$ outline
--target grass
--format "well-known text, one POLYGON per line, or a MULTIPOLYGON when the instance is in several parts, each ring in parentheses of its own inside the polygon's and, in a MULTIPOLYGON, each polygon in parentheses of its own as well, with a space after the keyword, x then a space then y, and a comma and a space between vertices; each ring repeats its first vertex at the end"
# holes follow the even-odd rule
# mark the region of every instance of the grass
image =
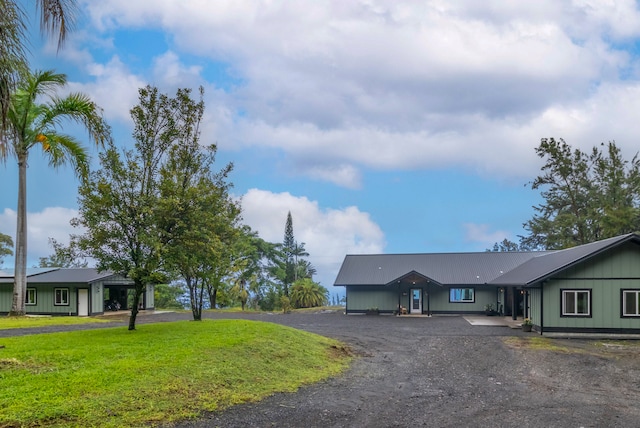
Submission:
POLYGON ((5 317, 0 317, 0 330, 8 329, 21 328, 41 327, 45 326, 78 324, 100 322, 108 322, 108 319, 99 319, 87 317, 81 317, 59 316, 55 317, 51 316, 37 316, 15 317, 3 316, 5 317))
POLYGON ((636 353, 640 347, 640 343, 634 340, 628 340, 624 341, 616 340, 601 340, 597 341, 573 340, 570 341, 559 339, 539 337, 511 337, 503 339, 505 344, 513 348, 535 351, 547 351, 565 354, 585 354, 603 357, 611 357, 620 352, 631 352, 636 353))
POLYGON ((51 427, 83 426, 104 427, 151 425, 197 417, 202 411, 216 411, 241 402, 258 400, 276 392, 294 391, 302 385, 318 381, 339 373, 347 367, 350 357, 349 351, 337 341, 272 323, 241 320, 206 320, 201 322, 186 321, 143 325, 133 332, 121 327, 84 331, 15 337, 0 339, 0 404, 0 427, 28 426, 51 427))

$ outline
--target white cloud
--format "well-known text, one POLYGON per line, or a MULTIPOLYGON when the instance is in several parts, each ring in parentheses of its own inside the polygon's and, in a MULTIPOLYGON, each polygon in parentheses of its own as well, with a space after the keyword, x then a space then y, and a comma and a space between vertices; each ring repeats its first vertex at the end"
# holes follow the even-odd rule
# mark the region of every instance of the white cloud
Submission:
MULTIPOLYGON (((196 85, 204 70, 185 63, 184 53, 226 64, 239 83, 225 92, 215 89, 207 99, 212 121, 204 125, 222 148, 257 147, 285 152, 288 164, 299 167, 296 172, 353 189, 361 186, 361 169, 425 169, 458 167, 486 174, 523 178, 536 173, 540 167, 533 150, 543 136, 565 137, 570 143, 591 146, 603 140, 637 141, 635 109, 625 109, 619 99, 634 101, 638 85, 634 80, 620 83, 621 76, 638 74, 630 54, 609 40, 625 41, 640 34, 638 6, 634 1, 608 2, 585 0, 566 2, 547 0, 506 4, 502 1, 423 2, 374 0, 365 2, 313 2, 197 1, 177 4, 170 0, 143 1, 109 0, 85 3, 94 27, 109 36, 119 28, 160 29, 166 33, 170 51, 155 60, 155 78, 164 85, 196 85)), ((133 78, 113 59, 105 68, 93 91, 105 88, 99 99, 127 100, 127 108, 116 105, 113 109, 127 114, 140 79, 133 78), (111 98, 121 88, 129 94, 111 98)))
POLYGON ((130 73, 127 67, 118 57, 114 55, 106 65, 93 62, 86 66, 88 73, 94 80, 88 83, 70 82, 68 86, 70 91, 84 93, 90 96, 92 100, 104 110, 105 119, 116 120, 126 123, 130 123, 130 109, 138 102, 138 89, 146 85, 145 80, 141 77, 130 73))
MULTIPOLYGON (((78 230, 71 227, 69 221, 78 215, 78 211, 74 209, 59 207, 48 207, 38 212, 29 212, 27 219, 27 252, 28 266, 32 266, 37 264, 40 257, 45 257, 51 255, 53 250, 48 244, 49 238, 54 238, 59 242, 66 245, 69 243, 69 238, 70 234, 77 234, 78 230)), ((5 234, 11 236, 15 244, 16 224, 16 211, 6 208, 0 215, 0 232, 5 234)), ((8 257, 5 260, 5 267, 13 263, 13 259, 8 257)))
POLYGON ((502 242, 505 238, 509 240, 510 233, 502 230, 490 231, 490 225, 484 224, 464 223, 463 227, 465 231, 465 239, 467 242, 480 243, 484 245, 488 248, 492 247, 495 242, 502 242))
POLYGON ((332 285, 341 264, 346 254, 381 253, 385 247, 384 233, 368 214, 353 206, 340 209, 321 208, 316 201, 311 201, 305 197, 296 197, 287 192, 279 193, 256 189, 251 189, 242 198, 242 203, 244 222, 259 233, 260 237, 270 242, 283 242, 287 213, 291 211, 295 239, 300 243, 304 242, 306 250, 310 254, 309 260, 316 268, 318 272, 317 279, 325 286, 332 285))

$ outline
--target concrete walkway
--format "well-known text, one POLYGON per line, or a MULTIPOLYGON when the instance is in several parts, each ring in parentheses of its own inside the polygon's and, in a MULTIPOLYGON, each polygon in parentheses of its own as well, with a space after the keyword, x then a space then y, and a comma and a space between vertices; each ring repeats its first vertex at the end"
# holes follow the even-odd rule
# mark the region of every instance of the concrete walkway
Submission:
POLYGON ((462 317, 470 324, 474 326, 506 326, 515 329, 520 329, 523 321, 521 317, 515 320, 512 319, 512 317, 488 316, 476 315, 466 315, 462 317))

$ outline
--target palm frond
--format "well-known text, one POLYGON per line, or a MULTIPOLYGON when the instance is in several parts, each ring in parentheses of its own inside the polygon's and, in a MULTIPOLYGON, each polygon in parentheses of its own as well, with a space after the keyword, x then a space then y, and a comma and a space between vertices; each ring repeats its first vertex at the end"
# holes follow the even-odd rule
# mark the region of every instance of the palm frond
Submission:
POLYGON ((86 177, 88 173, 89 161, 89 157, 84 146, 72 137, 67 135, 52 132, 45 135, 41 133, 42 138, 38 142, 42 149, 43 153, 49 162, 49 165, 55 168, 67 164, 71 164, 78 176, 82 178, 86 177))
POLYGON ((77 12, 77 5, 75 0, 37 0, 37 7, 40 13, 41 20, 40 22, 41 32, 54 36, 58 35, 58 50, 62 47, 66 39, 68 32, 75 26, 75 15, 77 12))

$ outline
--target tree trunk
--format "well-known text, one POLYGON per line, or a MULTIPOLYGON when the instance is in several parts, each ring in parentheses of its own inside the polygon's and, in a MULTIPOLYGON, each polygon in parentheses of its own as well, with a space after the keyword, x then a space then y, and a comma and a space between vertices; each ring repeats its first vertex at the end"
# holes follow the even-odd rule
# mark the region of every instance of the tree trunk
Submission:
POLYGON ((210 305, 211 309, 216 309, 217 295, 217 291, 218 291, 216 287, 209 287, 208 290, 210 305))
POLYGON ((137 315, 139 311, 138 308, 140 300, 140 296, 145 289, 146 285, 135 284, 135 292, 133 302, 133 306, 131 309, 131 313, 129 323, 128 330, 135 330, 135 324, 137 315))
POLYGON ((16 238, 15 247, 15 258, 14 285, 12 307, 10 313, 11 316, 25 316, 26 281, 26 264, 27 242, 27 222, 26 199, 27 192, 26 183, 27 154, 18 154, 19 177, 16 238))

